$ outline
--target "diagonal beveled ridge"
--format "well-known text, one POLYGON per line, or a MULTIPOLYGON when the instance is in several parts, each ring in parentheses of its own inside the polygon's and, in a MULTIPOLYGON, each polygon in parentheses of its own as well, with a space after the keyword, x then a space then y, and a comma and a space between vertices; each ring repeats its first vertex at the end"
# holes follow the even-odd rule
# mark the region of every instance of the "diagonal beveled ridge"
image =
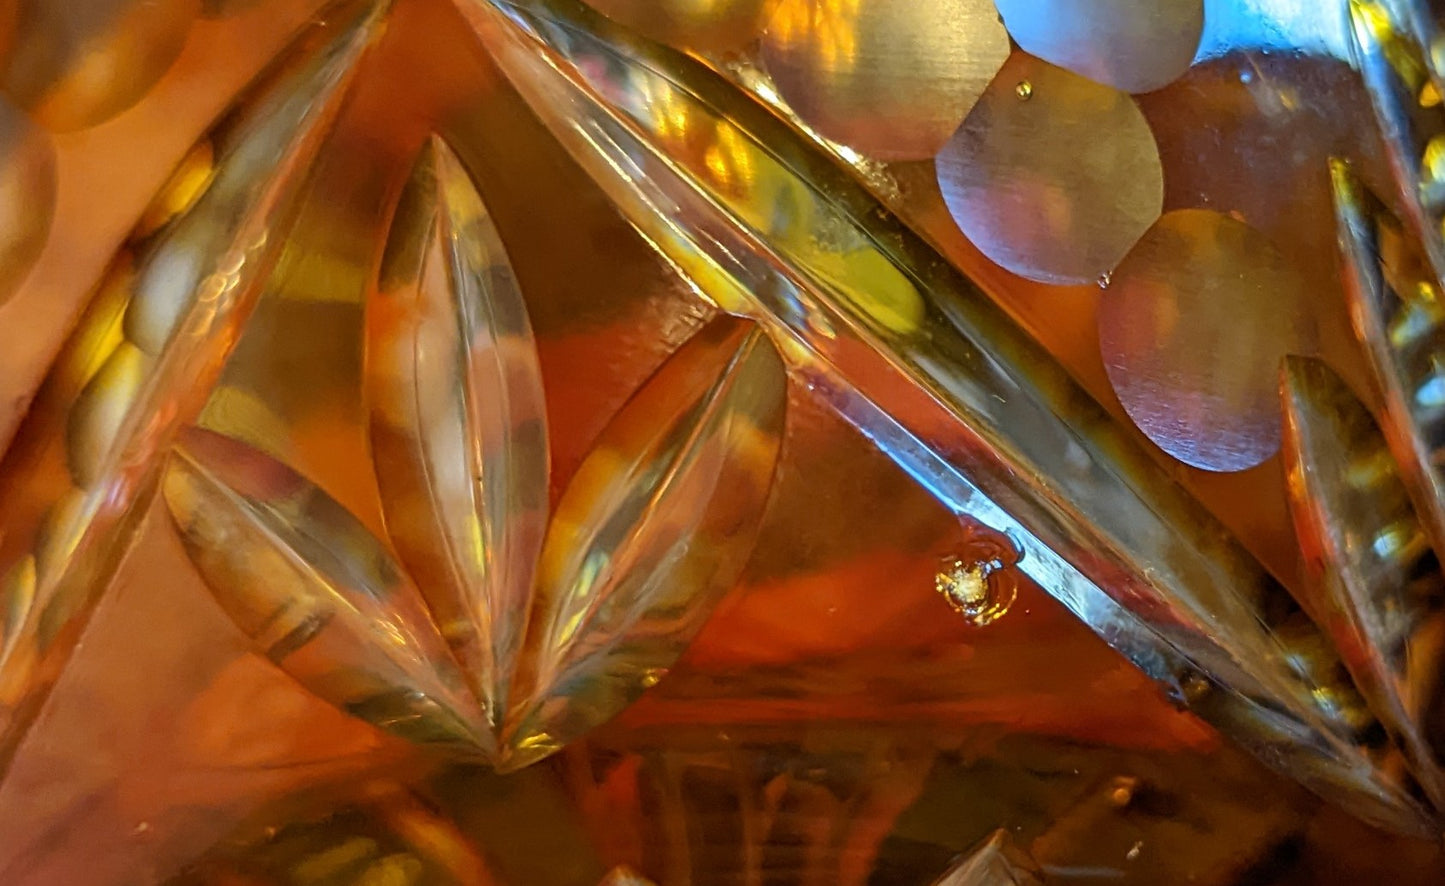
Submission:
POLYGON ((1291 510, 1312 580, 1300 600, 1309 613, 1330 634, 1366 700, 1402 748, 1427 795, 1438 808, 1445 804, 1445 776, 1425 725, 1436 695, 1445 636, 1445 619, 1440 605, 1445 596, 1437 561, 1413 509, 1395 463, 1368 409, 1327 365, 1315 358, 1287 357, 1280 377, 1285 412, 1285 454, 1291 510))
POLYGON ((221 606, 268 658, 321 698, 378 727, 415 742, 473 754, 490 750, 490 732, 418 593, 378 539, 326 493, 268 455, 234 439, 192 427, 178 441, 161 485, 168 509, 189 556, 221 606))
POLYGON ((402 559, 422 589, 432 613, 466 673, 494 728, 499 728, 526 622, 528 594, 547 523, 549 450, 542 380, 526 306, 501 240, 473 182, 450 147, 434 136, 425 144, 396 208, 380 271, 377 291, 368 306, 366 379, 374 457, 388 531, 402 559))
POLYGON ((1445 208, 1445 108, 1425 98, 1427 91, 1442 87, 1442 72, 1434 65, 1431 40, 1436 31, 1432 13, 1418 0, 1348 0, 1349 32, 1355 62, 1371 100, 1404 209, 1413 232, 1420 241, 1438 279, 1445 278, 1445 237, 1441 228, 1445 208))
POLYGON ((3 523, 0 532, 0 580, 12 618, 0 661, 0 771, 4 770, 58 677, 92 612, 123 559, 149 501, 169 442, 202 406, 281 251, 314 157, 339 113, 362 55, 373 42, 388 7, 387 0, 346 0, 326 9, 215 123, 181 165, 113 262, 54 364, 0 469, 3 523))
POLYGON ((1421 58, 1436 89, 1441 95, 1445 97, 1445 56, 1438 51, 1445 31, 1445 8, 1440 7, 1437 0, 1391 0, 1391 7, 1398 18, 1408 24, 1408 28, 1417 46, 1428 49, 1421 58))
POLYGON ((1371 194, 1346 163, 1336 160, 1331 163, 1337 226, 1347 301, 1354 330, 1369 364, 1383 406, 1379 420, 1391 450, 1399 464, 1421 520, 1437 553, 1445 549, 1445 469, 1438 457, 1445 440, 1445 400, 1434 396, 1440 382, 1438 359, 1445 354, 1445 305, 1441 301, 1439 284, 1430 271, 1418 241, 1376 196, 1371 194))
POLYGON ((432 136, 423 147, 394 212, 367 320, 367 385, 375 463, 389 534, 483 707, 496 743, 494 765, 510 771, 534 763, 616 714, 662 678, 742 571, 760 526, 781 444, 786 398, 786 370, 766 335, 751 322, 722 316, 699 331, 648 380, 605 429, 564 492, 549 526, 547 518, 548 456, 543 385, 525 301, 475 183, 445 141, 432 136))
POLYGON ((1334 655, 1327 640, 1301 616, 1287 592, 1137 446, 1049 355, 979 290, 887 212, 852 177, 788 126, 691 58, 637 39, 569 0, 473 1, 460 6, 509 79, 562 144, 668 261, 717 304, 756 315, 815 389, 948 505, 1014 537, 1025 554, 1020 566, 1110 643, 1199 713, 1272 764, 1379 825, 1422 834, 1434 829, 1407 782, 1363 747, 1360 728, 1315 677, 1333 670, 1326 661, 1305 669, 1295 643, 1309 648, 1309 656, 1334 655))

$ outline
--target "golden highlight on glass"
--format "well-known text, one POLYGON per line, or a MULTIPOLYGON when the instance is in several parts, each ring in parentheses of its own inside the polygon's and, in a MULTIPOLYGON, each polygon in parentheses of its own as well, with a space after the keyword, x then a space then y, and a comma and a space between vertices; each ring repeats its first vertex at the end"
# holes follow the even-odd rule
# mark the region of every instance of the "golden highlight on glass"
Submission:
POLYGON ((659 0, 13 0, 0 13, 0 340, 56 354, 42 387, 0 407, 23 420, 0 462, 0 881, 183 885, 811 883, 1435 883, 1445 868, 1442 738, 1445 355, 1440 297, 1445 264, 1445 17, 1418 0, 1351 0, 1323 8, 1294 0, 659 0))
POLYGON ((216 170, 207 188, 160 227, 130 242, 119 255, 74 332, 0 468, 4 505, 0 558, 6 575, 35 572, 33 598, 19 632, 0 661, 0 763, 13 755, 125 553, 157 479, 161 461, 176 430, 200 409, 283 243, 281 237, 307 171, 346 92, 358 55, 370 42, 380 12, 373 3, 355 3, 299 39, 294 52, 254 86, 206 137, 215 145, 216 170))

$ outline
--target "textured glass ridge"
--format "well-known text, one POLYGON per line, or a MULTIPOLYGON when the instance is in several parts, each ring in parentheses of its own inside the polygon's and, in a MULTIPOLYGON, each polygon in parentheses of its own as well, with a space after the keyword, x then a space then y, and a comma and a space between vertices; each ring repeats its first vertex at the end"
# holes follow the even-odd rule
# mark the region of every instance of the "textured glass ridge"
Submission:
POLYGON ((0 469, 4 524, 0 539, 0 575, 25 586, 26 611, 16 615, 0 660, 0 765, 13 755, 124 555, 156 481, 163 456, 174 432, 199 411, 277 257, 309 168, 345 96, 358 59, 373 38, 382 8, 372 1, 339 4, 259 80, 216 125, 192 157, 209 157, 172 185, 189 196, 175 203, 169 190, 157 201, 165 210, 147 215, 112 265, 56 363, 0 469))
POLYGON ((1445 7, 1420 0, 65 0, 0 0, 0 194, 0 373, 0 485, 0 880, 7 884, 230 886, 1157 884, 1435 883, 1445 863, 1445 496, 1445 307, 1438 262, 1445 194, 1445 7))
POLYGON ((1012 536, 1024 553, 1019 566, 1201 715, 1319 792, 1340 798, 1371 820, 1414 832, 1428 829, 1423 811, 1389 767, 1370 756, 1324 683, 1328 660, 1303 666, 1288 644, 1320 636, 1284 591, 1203 510, 1118 431, 1102 410, 982 294, 880 208, 861 188, 766 111, 741 100, 703 66, 608 27, 574 3, 468 4, 465 10, 523 96, 650 241, 714 300, 729 307, 760 309, 764 322, 791 342, 789 353, 827 368, 813 382, 853 409, 858 425, 906 468, 945 497, 952 506, 1012 536))
POLYGON ((1293 513, 1302 544, 1316 581, 1303 599, 1315 620, 1331 633, 1361 691, 1402 746, 1431 801, 1440 803, 1445 782, 1425 725, 1437 693, 1434 675, 1441 666, 1437 637, 1445 626, 1433 609, 1442 596, 1437 563, 1380 431, 1367 409, 1328 366, 1312 358, 1291 357, 1285 363, 1281 381, 1286 410, 1286 459, 1293 513))

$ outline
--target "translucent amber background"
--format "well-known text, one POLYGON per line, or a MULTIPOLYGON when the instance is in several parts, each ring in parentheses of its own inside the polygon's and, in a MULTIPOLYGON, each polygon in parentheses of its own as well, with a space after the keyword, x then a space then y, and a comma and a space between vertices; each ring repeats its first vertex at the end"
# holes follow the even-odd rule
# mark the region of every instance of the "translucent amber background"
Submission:
MULTIPOLYGON (((204 590, 165 519, 153 519, 0 790, 0 883, 85 884, 183 882, 330 883, 300 861, 270 881, 247 866, 269 836, 290 826, 320 854, 361 833, 422 857, 435 881, 592 885, 614 866, 627 863, 661 883, 931 883, 961 851, 1003 826, 1061 883, 1436 883, 1445 872, 1437 847, 1380 835, 1266 770, 1184 712, 1038 588, 1025 583, 1010 614, 987 628, 970 628, 934 590, 934 573, 965 536, 959 522, 799 384, 794 387, 775 497, 747 573, 667 680, 621 717, 557 757, 510 779, 426 758, 318 701, 252 651, 204 590)), ((510 252, 539 341, 553 440, 553 499, 621 403, 711 312, 616 214, 499 77, 447 2, 403 0, 316 172, 308 205, 203 423, 272 451, 382 532, 360 394, 363 303, 387 211, 426 132, 439 130, 474 174, 510 252)), ((0 313, 0 439, 8 439, 66 330, 117 244, 206 122, 312 12, 313 3, 267 0, 194 25, 177 64, 131 109, 96 127, 55 135, 59 188, 54 226, 33 275, 0 313)), ((1065 315, 1047 293, 992 268, 953 235, 940 235, 946 253, 998 295, 1106 401, 1088 287, 1073 293, 1065 315)), ((1219 476, 1175 468, 1282 575, 1296 566, 1275 462, 1243 475, 1219 476)), ((928 178, 907 196, 924 225, 944 211, 928 178)), ((1170 101, 1160 93, 1146 107, 1155 126, 1171 125, 1170 101)))

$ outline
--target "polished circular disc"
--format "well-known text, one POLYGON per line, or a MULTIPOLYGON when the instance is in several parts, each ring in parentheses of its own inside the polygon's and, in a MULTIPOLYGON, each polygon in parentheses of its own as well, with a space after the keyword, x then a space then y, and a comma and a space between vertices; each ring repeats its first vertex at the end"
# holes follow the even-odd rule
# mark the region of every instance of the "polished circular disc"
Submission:
POLYGON ((1314 350, 1302 279, 1262 233, 1222 213, 1193 209, 1170 212, 1153 226, 1115 272, 1100 305, 1099 339, 1106 371, 1123 407, 1144 434, 1169 454, 1192 466, 1213 471, 1239 471, 1262 463, 1280 448, 1281 417, 1277 391, 1279 366, 1283 355, 1314 350))
POLYGON ((610 18, 651 38, 678 48, 704 51, 736 48, 756 39, 764 26, 765 0, 586 0, 587 4, 610 18))
POLYGON ((57 181, 54 149, 49 134, 28 120, 25 114, 0 96, 0 305, 9 299, 24 281, 41 253, 49 233, 55 210, 57 181))
POLYGON ((1146 92, 1163 86, 1187 71, 1198 50, 1204 23, 1203 0, 997 0, 997 7, 1010 34, 1023 50, 1088 78, 1128 92, 1146 92))
POLYGON ((15 0, 14 18, 0 78, 0 86, 41 123, 57 131, 80 129, 102 122, 137 103, 177 60, 200 9, 200 0, 15 0))
POLYGON ((1162 168, 1154 137, 1132 97, 1019 52, 1011 57, 960 128, 936 158, 942 197, 961 230, 988 258, 1015 274, 1045 283, 1069 284, 1093 282, 1112 269, 1159 216, 1163 198, 1162 168))
POLYGON ((934 155, 956 129, 1010 54, 1009 41, 991 0, 856 0, 844 3, 833 0, 780 0, 771 16, 763 42, 763 58, 780 94, 794 112, 823 136, 882 160, 925 159, 934 155))

